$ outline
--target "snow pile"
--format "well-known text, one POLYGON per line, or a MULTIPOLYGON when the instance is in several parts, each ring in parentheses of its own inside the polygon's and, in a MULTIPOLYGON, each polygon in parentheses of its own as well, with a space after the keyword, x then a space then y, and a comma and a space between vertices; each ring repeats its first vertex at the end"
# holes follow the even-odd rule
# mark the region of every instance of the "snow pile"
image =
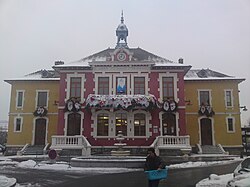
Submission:
POLYGON ((211 174, 210 177, 202 180, 198 183, 197 182, 196 187, 226 187, 227 183, 228 183, 228 181, 233 179, 233 174, 219 175, 221 176, 219 176, 215 174, 211 174))
POLYGON ((87 168, 75 167, 71 167, 68 163, 64 162, 59 162, 51 164, 52 163, 45 163, 41 162, 37 163, 36 162, 32 160, 27 160, 29 161, 24 161, 17 164, 17 167, 24 168, 37 169, 46 170, 69 171, 73 172, 90 173, 94 172, 97 173, 121 173, 135 171, 141 170, 143 169, 119 168, 87 168))
POLYGON ((14 178, 9 178, 5 176, 1 176, 0 174, 0 186, 3 187, 7 187, 14 186, 16 183, 16 179, 14 178))
POLYGON ((221 164, 228 162, 230 161, 212 161, 210 162, 187 162, 179 164, 169 165, 168 168, 173 168, 171 169, 178 168, 183 168, 198 167, 202 167, 221 164))

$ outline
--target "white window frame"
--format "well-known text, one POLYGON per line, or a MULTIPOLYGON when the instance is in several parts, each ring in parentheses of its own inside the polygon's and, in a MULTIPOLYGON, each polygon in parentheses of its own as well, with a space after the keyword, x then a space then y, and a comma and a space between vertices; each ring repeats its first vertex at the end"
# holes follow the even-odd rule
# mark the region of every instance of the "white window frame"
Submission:
POLYGON ((225 106, 227 108, 233 108, 234 103, 233 102, 233 90, 231 89, 225 89, 224 92, 225 106), (227 94, 225 93, 230 92, 231 96, 231 106, 228 106, 227 103, 227 94))
POLYGON ((134 81, 135 77, 144 77, 145 79, 145 95, 148 95, 148 84, 149 80, 148 75, 147 73, 142 73, 140 74, 135 74, 137 75, 132 74, 131 77, 132 81, 131 79, 131 94, 134 95, 134 81))
POLYGON ((112 92, 112 75, 111 74, 109 75, 99 74, 95 74, 95 80, 97 80, 93 82, 95 82, 95 94, 98 94, 98 81, 99 77, 108 77, 109 79, 109 94, 113 93, 112 92))
POLYGON ((179 100, 177 96, 177 94, 179 90, 177 87, 177 83, 178 79, 177 77, 177 73, 172 73, 166 72, 168 73, 159 73, 159 85, 160 99, 163 100, 163 80, 162 82, 163 77, 171 77, 173 78, 174 88, 173 87, 174 91, 174 99, 177 103, 179 100))
POLYGON ((235 133, 235 118, 231 116, 229 116, 227 117, 226 118, 227 132, 228 133, 235 133), (233 131, 229 130, 229 122, 228 124, 229 120, 229 119, 233 119, 232 120, 233 125, 232 123, 233 127, 233 130, 231 130, 233 131))
POLYGON ((23 117, 17 116, 18 117, 14 117, 14 130, 13 128, 14 132, 22 132, 23 121, 23 117), (17 123, 17 119, 20 119, 20 131, 17 131, 16 129, 17 123))
POLYGON ((16 109, 23 109, 24 103, 24 98, 25 90, 16 90, 16 109), (21 106, 18 106, 18 102, 19 96, 18 98, 19 94, 20 93, 24 94, 22 96, 22 102, 21 106))
POLYGON ((66 102, 69 98, 70 100, 70 82, 71 78, 76 77, 82 78, 81 79, 81 102, 85 101, 84 100, 84 93, 86 90, 84 86, 84 82, 86 81, 85 76, 85 74, 79 74, 76 72, 73 74, 67 74, 66 81, 67 85, 66 86, 66 96, 65 100, 66 102))
POLYGON ((212 106, 212 93, 211 95, 212 90, 210 89, 200 89, 196 90, 198 91, 198 99, 197 97, 199 106, 201 106, 200 96, 200 92, 202 91, 206 91, 209 92, 209 102, 210 100, 209 106, 212 106))
POLYGON ((41 92, 47 92, 47 97, 46 106, 43 107, 48 108, 49 96, 49 90, 36 90, 36 99, 34 100, 36 100, 35 104, 35 108, 39 107, 37 106, 38 104, 38 93, 41 92))

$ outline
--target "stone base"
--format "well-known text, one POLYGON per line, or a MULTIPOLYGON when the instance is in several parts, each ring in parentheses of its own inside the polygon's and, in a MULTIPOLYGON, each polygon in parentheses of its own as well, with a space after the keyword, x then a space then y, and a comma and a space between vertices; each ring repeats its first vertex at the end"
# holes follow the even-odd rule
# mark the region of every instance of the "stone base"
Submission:
POLYGON ((130 155, 130 151, 125 151, 121 150, 123 151, 117 150, 115 151, 111 151, 111 155, 114 156, 129 156, 130 155))

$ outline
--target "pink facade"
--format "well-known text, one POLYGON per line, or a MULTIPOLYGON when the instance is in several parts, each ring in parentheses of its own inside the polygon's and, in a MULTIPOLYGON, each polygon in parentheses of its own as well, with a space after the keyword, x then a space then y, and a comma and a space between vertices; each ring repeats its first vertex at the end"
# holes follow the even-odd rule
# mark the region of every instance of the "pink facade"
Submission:
POLYGON ((183 65, 183 62, 175 63, 146 51, 140 48, 128 48, 126 39, 128 32, 124 23, 121 23, 117 29, 118 42, 115 48, 109 48, 70 64, 59 64, 54 66, 55 70, 60 73, 60 83, 59 110, 57 130, 57 135, 71 136, 78 135, 84 135, 92 146, 113 146, 116 141, 117 133, 121 131, 125 138, 124 142, 129 146, 148 146, 152 144, 156 137, 165 135, 174 136, 179 136, 186 135, 185 112, 184 76, 191 66, 183 65))

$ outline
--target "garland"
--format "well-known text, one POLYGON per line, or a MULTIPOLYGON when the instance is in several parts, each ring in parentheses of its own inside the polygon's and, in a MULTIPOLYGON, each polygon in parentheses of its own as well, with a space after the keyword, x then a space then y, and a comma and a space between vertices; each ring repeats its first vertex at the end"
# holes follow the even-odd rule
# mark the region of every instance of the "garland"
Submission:
POLYGON ((98 95, 90 94, 86 100, 86 108, 92 108, 90 107, 99 108, 108 108, 121 109, 125 109, 130 110, 138 108, 144 108, 147 110, 151 110, 155 108, 157 108, 157 102, 158 102, 155 97, 156 96, 150 95, 98 95))

